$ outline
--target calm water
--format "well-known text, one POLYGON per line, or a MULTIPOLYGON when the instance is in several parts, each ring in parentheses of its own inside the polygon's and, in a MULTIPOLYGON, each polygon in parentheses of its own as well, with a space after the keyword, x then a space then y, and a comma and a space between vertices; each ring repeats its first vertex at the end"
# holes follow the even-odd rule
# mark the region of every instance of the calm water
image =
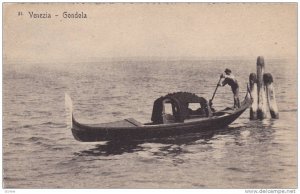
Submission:
MULTIPOLYGON (((266 70, 274 75, 280 120, 249 121, 249 111, 245 112, 242 116, 227 128, 203 133, 133 142, 107 142, 85 143, 76 141, 72 136, 66 114, 64 98, 65 91, 73 98, 75 116, 82 122, 92 123, 107 122, 132 117, 142 122, 150 121, 153 100, 169 92, 182 91, 193 92, 206 98, 211 98, 220 74, 226 67, 231 68, 240 81, 240 92, 244 95, 249 73, 256 71, 255 60, 214 60, 192 61, 135 61, 63 64, 5 64, 3 70, 3 175, 5 188, 283 188, 293 188, 297 186, 297 77, 296 65, 284 60, 267 60, 266 70)), ((229 86, 218 89, 214 102, 216 108, 232 105, 232 96, 229 86)))

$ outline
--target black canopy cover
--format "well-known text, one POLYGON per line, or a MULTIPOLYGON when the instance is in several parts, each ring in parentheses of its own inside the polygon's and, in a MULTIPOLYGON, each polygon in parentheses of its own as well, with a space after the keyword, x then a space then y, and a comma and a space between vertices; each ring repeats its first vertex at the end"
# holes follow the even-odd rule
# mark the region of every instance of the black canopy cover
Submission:
POLYGON ((208 103, 206 99, 202 97, 200 97, 195 94, 187 92, 177 92, 175 93, 171 93, 161 97, 154 101, 153 110, 151 120, 155 123, 163 123, 162 112, 163 114, 163 101, 167 100, 172 104, 172 108, 176 123, 177 122, 182 122, 187 118, 189 117, 189 109, 188 107, 189 103, 199 103, 201 106, 205 111, 207 116, 211 115, 211 111, 208 105, 208 103))

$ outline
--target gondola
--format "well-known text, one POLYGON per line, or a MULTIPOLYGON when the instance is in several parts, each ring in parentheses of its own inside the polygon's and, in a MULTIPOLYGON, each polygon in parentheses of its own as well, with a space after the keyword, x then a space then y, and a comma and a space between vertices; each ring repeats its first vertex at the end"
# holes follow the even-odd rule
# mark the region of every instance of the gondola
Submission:
POLYGON ((72 124, 71 128, 74 138, 79 141, 88 142, 122 140, 138 140, 152 138, 160 138, 198 132, 205 130, 224 128, 237 119, 252 103, 252 98, 247 93, 239 108, 226 108, 222 110, 216 111, 212 108, 212 104, 207 100, 192 93, 184 92, 178 92, 176 93, 168 94, 159 98, 154 101, 151 122, 147 123, 141 123, 132 118, 125 119, 120 121, 98 124, 82 124, 75 119, 73 112, 72 113, 72 124))

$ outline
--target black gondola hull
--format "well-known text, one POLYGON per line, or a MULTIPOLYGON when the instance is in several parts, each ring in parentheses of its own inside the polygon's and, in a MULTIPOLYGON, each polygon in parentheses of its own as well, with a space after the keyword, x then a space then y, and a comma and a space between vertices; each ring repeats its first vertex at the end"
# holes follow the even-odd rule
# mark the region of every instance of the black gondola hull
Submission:
POLYGON ((180 123, 165 124, 151 125, 133 126, 129 127, 112 127, 94 126, 90 125, 82 124, 75 120, 74 116, 72 116, 72 133, 75 139, 79 141, 88 142, 104 141, 117 140, 137 140, 153 138, 159 138, 180 135, 187 133, 193 133, 211 129, 220 129, 226 127, 238 118, 250 105, 252 101, 250 99, 246 98, 242 105, 239 109, 232 111, 232 113, 219 116, 214 116, 207 118, 191 121, 180 123))

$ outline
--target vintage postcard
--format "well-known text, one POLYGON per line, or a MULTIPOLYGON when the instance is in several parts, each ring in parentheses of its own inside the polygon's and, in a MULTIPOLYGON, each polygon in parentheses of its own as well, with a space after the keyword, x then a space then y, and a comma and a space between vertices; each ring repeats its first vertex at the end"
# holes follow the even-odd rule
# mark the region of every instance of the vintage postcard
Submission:
POLYGON ((264 192, 271 193, 283 188, 285 193, 293 193, 298 186, 297 143, 297 3, 3 3, 3 132, 3 189, 10 189, 174 189, 247 189, 246 193, 264 192))

